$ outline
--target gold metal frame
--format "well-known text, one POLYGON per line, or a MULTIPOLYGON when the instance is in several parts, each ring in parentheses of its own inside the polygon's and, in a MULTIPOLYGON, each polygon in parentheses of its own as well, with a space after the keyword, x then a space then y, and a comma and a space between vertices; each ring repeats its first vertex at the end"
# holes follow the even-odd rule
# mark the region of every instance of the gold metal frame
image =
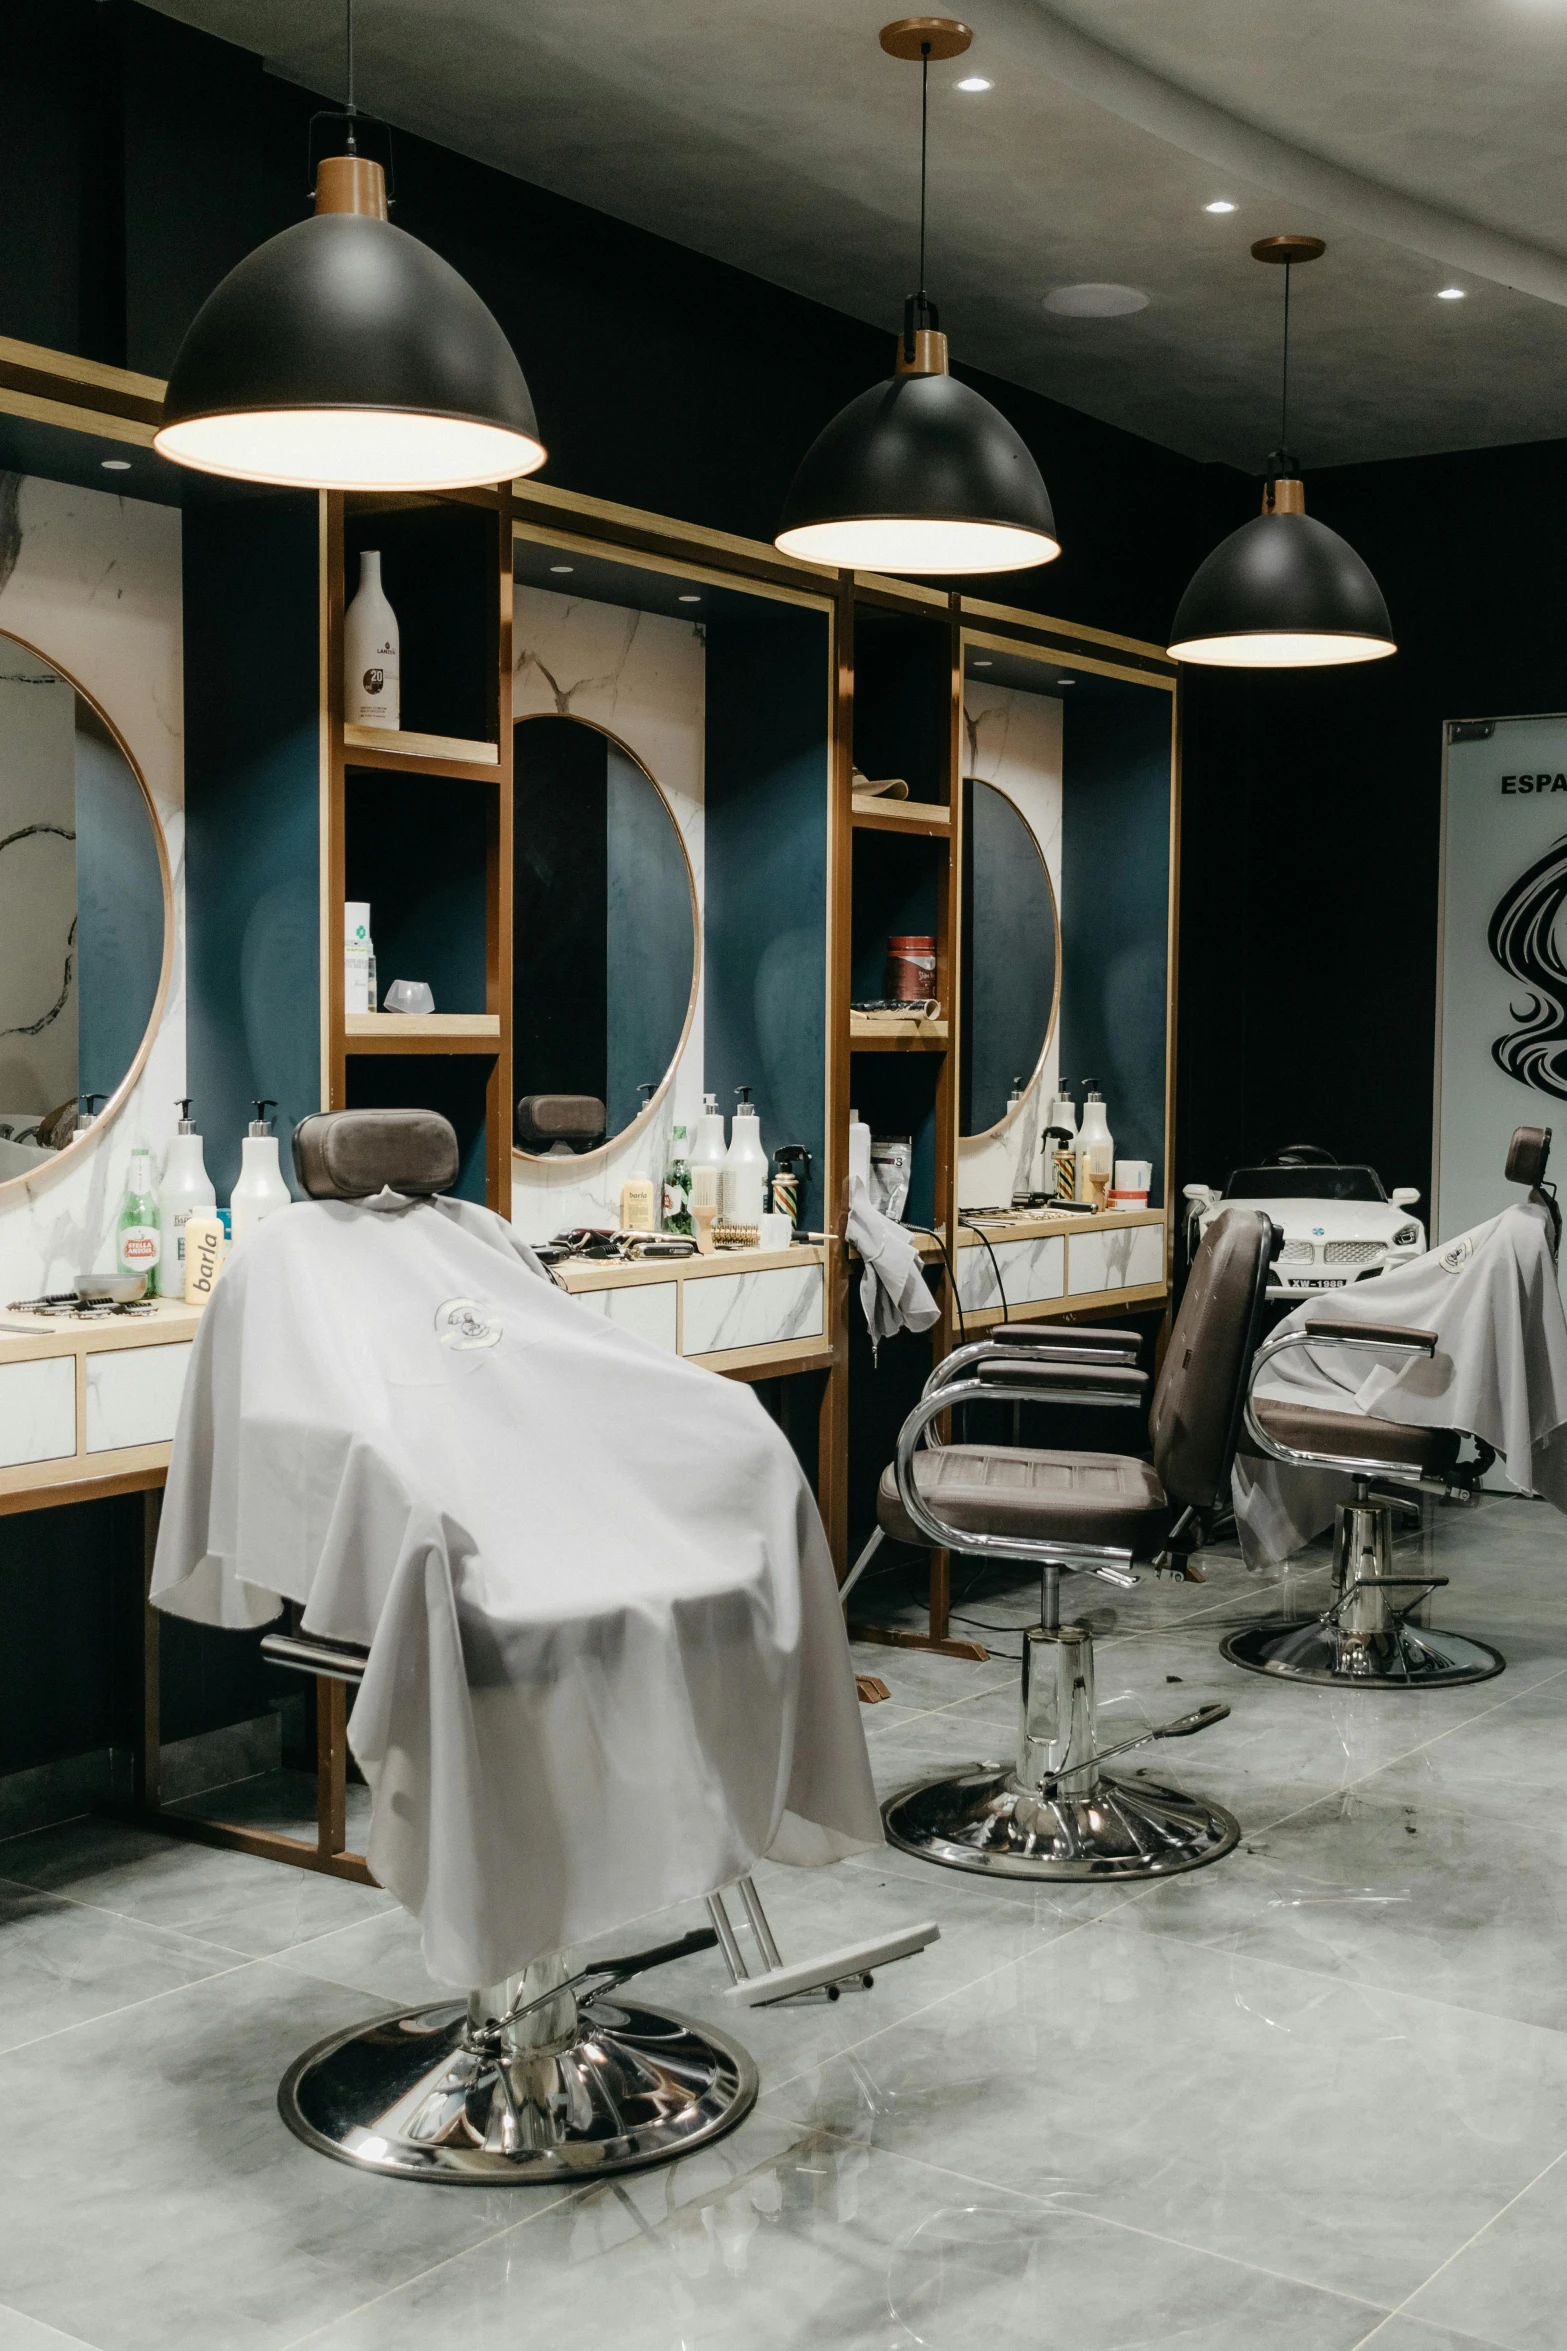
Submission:
MULTIPOLYGON (((513 742, 517 728, 543 719, 564 717, 599 734, 631 760, 655 791, 669 821, 683 860, 690 900, 693 944, 691 985, 681 1031, 666 1069, 644 1109, 625 1127, 588 1152, 572 1155, 572 1165, 585 1168, 598 1164, 644 1130, 671 1087, 691 1033, 703 968, 703 916, 689 853, 671 802, 645 762, 618 733, 596 721, 572 713, 528 712, 513 719, 513 742)), ((559 1167, 563 1162, 547 1154, 527 1151, 513 1141, 513 1157, 530 1165, 559 1167)))
POLYGON ((175 944, 175 919, 171 871, 165 834, 144 773, 124 736, 104 707, 53 654, 12 630, 0 628, 0 637, 22 647, 51 668, 95 714, 124 758, 142 796, 157 852, 163 913, 163 946, 157 988, 140 1044, 124 1076, 93 1123, 66 1146, 33 1169, 0 1181, 0 1202, 15 1188, 53 1179, 56 1172, 81 1153, 83 1159, 124 1107, 143 1071, 166 1008, 172 974, 175 944))

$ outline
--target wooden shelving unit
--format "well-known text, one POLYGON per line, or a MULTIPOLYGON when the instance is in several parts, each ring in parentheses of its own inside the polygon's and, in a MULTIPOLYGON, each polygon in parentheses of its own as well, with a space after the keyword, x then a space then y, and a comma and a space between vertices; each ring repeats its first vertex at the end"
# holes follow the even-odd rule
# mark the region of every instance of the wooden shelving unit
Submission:
POLYGON ((502 1025, 499 1014, 412 1015, 383 1013, 345 1015, 344 1026, 346 1050, 351 1053, 432 1054, 498 1052, 502 1039, 502 1025))
POLYGON ((951 820, 948 808, 910 801, 892 801, 885 798, 854 794, 852 798, 852 822, 855 829, 897 833, 951 835, 951 820))
POLYGON ((849 1017, 849 1045, 852 1053, 887 1052, 945 1052, 949 1046, 949 1023, 944 1019, 918 1018, 906 1019, 893 1015, 858 1012, 851 1009, 849 1017))
POLYGON ((497 768, 500 758, 499 746, 492 742, 368 727, 345 722, 342 733, 345 751, 359 754, 356 764, 381 764, 382 760, 419 764, 434 762, 451 767, 497 768))

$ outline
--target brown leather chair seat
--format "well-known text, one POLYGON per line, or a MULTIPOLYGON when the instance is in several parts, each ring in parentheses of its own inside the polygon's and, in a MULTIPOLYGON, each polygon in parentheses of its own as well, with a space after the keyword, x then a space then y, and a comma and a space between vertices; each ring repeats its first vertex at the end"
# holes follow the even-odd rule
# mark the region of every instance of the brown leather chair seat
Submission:
POLYGON ((1451 1430, 1408 1425, 1358 1414, 1257 1399, 1253 1408, 1260 1425, 1274 1440, 1297 1450, 1377 1459, 1404 1465, 1423 1474, 1444 1475, 1455 1466, 1462 1442, 1461 1434, 1451 1430))
MULTIPOLYGON (((1011 1448, 955 1445, 914 1455, 916 1487, 942 1520, 967 1531, 1131 1548, 1136 1557, 1145 1559, 1162 1544, 1171 1522, 1172 1510, 1151 1464, 1131 1457, 1011 1448)), ((878 1488, 878 1521, 885 1535, 921 1547, 929 1541, 909 1521, 899 1497, 893 1467, 887 1466, 878 1488)))

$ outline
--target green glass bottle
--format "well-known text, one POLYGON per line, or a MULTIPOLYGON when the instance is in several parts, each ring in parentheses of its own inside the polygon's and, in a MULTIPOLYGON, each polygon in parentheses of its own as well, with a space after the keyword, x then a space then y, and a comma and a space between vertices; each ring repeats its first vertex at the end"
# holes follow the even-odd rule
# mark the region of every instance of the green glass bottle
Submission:
POLYGON ((666 1231, 692 1235, 695 1229, 690 1210, 691 1179, 688 1150, 688 1131, 685 1125, 677 1125, 672 1129, 670 1161, 665 1179, 663 1203, 663 1226, 666 1231))
POLYGON ((146 1296, 158 1296, 161 1249, 161 1228, 159 1210, 154 1190, 148 1150, 138 1147, 131 1152, 126 1193, 118 1219, 117 1262, 121 1272, 143 1274, 146 1278, 146 1296))

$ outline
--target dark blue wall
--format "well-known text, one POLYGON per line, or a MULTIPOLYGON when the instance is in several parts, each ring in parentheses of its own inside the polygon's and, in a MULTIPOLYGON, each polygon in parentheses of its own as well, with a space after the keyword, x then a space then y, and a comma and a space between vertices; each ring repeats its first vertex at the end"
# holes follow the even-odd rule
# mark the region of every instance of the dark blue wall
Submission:
POLYGON ((91 715, 82 724, 83 705, 78 701, 75 802, 76 808, 77 961, 79 1002, 78 1091, 112 1094, 124 1078, 141 1045, 154 1004, 165 942, 162 879, 153 827, 142 790, 121 752, 91 715))

